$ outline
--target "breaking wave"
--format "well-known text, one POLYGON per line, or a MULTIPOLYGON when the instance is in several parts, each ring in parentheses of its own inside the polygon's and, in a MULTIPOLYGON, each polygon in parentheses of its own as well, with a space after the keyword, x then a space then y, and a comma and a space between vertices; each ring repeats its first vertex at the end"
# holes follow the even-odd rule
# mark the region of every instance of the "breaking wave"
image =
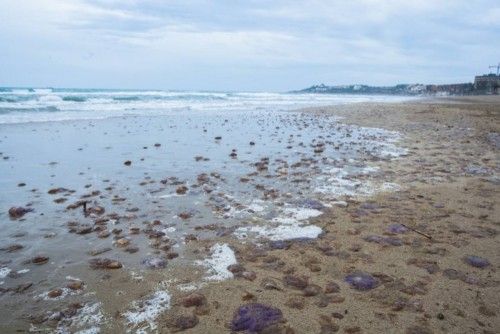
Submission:
POLYGON ((151 90, 147 91, 88 89, 19 88, 11 88, 5 87, 0 89, 0 124, 89 119, 100 119, 112 117, 126 116, 130 114, 148 116, 163 115, 184 110, 203 111, 260 110, 286 110, 304 107, 374 101, 400 101, 408 98, 391 96, 334 95, 320 94, 297 94, 262 92, 238 92, 170 91, 151 90))

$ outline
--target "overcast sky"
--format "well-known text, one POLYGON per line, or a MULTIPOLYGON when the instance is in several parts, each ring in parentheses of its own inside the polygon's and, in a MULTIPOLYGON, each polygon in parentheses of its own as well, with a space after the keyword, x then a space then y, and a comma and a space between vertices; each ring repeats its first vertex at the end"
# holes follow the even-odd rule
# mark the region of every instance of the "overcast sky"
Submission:
POLYGON ((281 91, 306 87, 316 83, 390 85, 400 83, 448 83, 472 81, 475 74, 488 72, 488 66, 500 62, 500 0, 391 0, 269 1, 137 0, 0 0, 0 86, 43 86, 64 87, 281 91))

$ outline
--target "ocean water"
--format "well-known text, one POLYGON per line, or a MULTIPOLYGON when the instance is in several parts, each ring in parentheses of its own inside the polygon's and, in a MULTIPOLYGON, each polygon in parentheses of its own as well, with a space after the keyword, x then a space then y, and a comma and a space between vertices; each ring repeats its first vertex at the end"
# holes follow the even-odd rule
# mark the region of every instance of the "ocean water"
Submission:
POLYGON ((374 101, 395 102, 407 99, 409 97, 388 96, 301 94, 258 92, 214 92, 192 91, 130 90, 67 89, 35 88, 0 88, 0 124, 12 123, 96 119, 134 115, 166 115, 174 113, 181 113, 189 110, 202 112, 217 111, 257 110, 261 109, 286 110, 312 106, 374 101))
POLYGON ((379 96, 303 95, 268 93, 236 93, 38 89, 1 89, 0 96, 0 248, 0 287, 14 287, 25 281, 35 282, 27 294, 13 294, 0 300, 0 322, 29 330, 31 325, 24 314, 67 304, 71 300, 85 305, 73 318, 60 321, 56 326, 63 332, 82 330, 94 332, 111 324, 116 311, 120 312, 123 326, 130 328, 145 322, 152 332, 156 325, 157 309, 166 310, 170 307, 170 295, 233 277, 226 267, 238 261, 230 245, 237 243, 263 243, 294 239, 317 238, 323 231, 310 220, 352 196, 366 196, 376 192, 397 190, 398 185, 378 182, 376 164, 403 157, 407 152, 400 144, 401 135, 395 132, 346 124, 339 117, 294 110, 303 107, 373 101, 396 102, 403 98, 379 96), (124 268, 112 274, 124 277, 113 282, 114 291, 99 290, 100 276, 88 266, 92 250, 107 250, 101 256, 122 262, 124 268), (48 290, 66 285, 69 277, 81 279, 87 286, 81 294, 71 293, 66 288, 58 298, 48 298, 48 290), (34 209, 19 220, 9 219, 8 211, 13 205, 34 209), (71 210, 71 205, 85 199, 89 208, 103 208, 85 216, 81 207, 71 210), (172 251, 180 255, 169 260, 166 268, 152 270, 172 251), (36 256, 48 256, 49 262, 43 265, 35 265, 29 261, 36 256), (104 239, 98 236, 101 231, 114 232, 104 239), (117 295, 119 291, 133 290, 136 294, 117 295), (7 251, 11 245, 22 245, 14 251, 7 251), (58 193, 52 195, 50 189, 62 188, 58 193), (189 252, 192 243, 199 253, 189 252), (154 279, 139 279, 154 274, 154 279), (119 241, 129 243, 123 247, 119 241))

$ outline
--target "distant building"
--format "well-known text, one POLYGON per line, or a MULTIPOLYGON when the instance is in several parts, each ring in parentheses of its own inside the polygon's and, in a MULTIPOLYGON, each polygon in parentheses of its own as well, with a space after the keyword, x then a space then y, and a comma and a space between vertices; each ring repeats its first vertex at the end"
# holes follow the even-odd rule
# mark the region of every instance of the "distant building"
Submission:
POLYGON ((426 85, 426 93, 434 95, 469 95, 474 93, 474 87, 472 83, 459 83, 461 84, 456 84, 434 85, 426 85))
POLYGON ((474 82, 474 90, 481 93, 486 94, 500 94, 500 75, 493 74, 490 74, 486 75, 476 76, 474 82))

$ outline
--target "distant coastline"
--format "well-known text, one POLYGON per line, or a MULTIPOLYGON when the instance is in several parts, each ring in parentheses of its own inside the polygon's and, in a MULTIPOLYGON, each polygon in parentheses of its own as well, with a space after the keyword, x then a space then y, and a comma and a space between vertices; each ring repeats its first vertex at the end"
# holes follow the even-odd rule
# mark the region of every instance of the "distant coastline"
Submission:
POLYGON ((438 85, 430 84, 400 84, 392 86, 373 86, 356 84, 352 85, 346 85, 330 86, 323 84, 316 85, 297 91, 291 91, 291 93, 342 94, 385 95, 404 95, 409 96, 430 95, 434 96, 461 95, 496 95, 500 93, 500 76, 493 74, 475 76, 475 83, 463 83, 438 85))

